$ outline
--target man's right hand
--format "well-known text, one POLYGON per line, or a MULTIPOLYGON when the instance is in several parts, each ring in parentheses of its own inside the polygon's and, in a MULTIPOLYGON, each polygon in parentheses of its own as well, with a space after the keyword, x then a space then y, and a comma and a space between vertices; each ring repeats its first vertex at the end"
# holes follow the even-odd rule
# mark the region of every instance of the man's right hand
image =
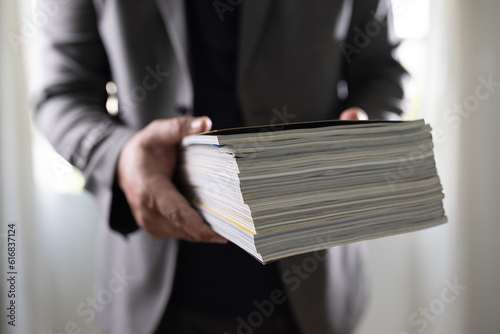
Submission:
POLYGON ((201 217, 178 191, 171 180, 177 162, 177 146, 184 136, 211 130, 211 120, 207 117, 194 118, 190 117, 182 117, 173 119, 154 121, 127 141, 123 147, 117 164, 117 180, 126 197, 138 225, 154 238, 178 238, 193 242, 227 243, 227 240, 216 233, 205 223, 201 217))

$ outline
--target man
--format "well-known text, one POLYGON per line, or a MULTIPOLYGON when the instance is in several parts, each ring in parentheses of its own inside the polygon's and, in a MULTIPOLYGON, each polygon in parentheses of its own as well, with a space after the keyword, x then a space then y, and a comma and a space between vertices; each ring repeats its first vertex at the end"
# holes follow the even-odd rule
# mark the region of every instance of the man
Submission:
POLYGON ((118 275, 128 283, 98 314, 103 332, 117 334, 186 333, 351 333, 362 311, 365 299, 364 276, 359 245, 350 245, 289 258, 264 266, 211 230, 175 186, 176 147, 183 136, 213 128, 339 118, 354 119, 398 117, 403 98, 402 81, 406 73, 393 56, 398 43, 392 35, 388 0, 305 1, 297 0, 226 1, 180 0, 72 0, 61 5, 59 13, 46 27, 47 41, 44 56, 44 88, 38 103, 37 121, 55 147, 65 158, 83 171, 87 188, 96 195, 106 221, 102 226, 99 282, 104 288, 118 275), (119 114, 107 114, 105 84, 114 81, 118 89, 119 114))

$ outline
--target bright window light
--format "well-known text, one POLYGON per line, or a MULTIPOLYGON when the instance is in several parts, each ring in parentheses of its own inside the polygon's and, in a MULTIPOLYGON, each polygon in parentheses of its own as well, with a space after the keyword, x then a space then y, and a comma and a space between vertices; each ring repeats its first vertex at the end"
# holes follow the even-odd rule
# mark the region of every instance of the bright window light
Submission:
POLYGON ((426 37, 429 31, 430 19, 430 0, 392 0, 392 7, 393 11, 395 32, 398 37, 406 39, 420 39, 426 37))

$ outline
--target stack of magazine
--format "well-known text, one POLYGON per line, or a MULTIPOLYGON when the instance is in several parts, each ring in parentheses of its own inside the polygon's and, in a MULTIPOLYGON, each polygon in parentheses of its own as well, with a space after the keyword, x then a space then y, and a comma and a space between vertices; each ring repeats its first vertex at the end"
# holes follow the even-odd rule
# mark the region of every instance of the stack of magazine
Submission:
POLYGON ((249 127, 215 131, 184 137, 181 146, 181 161, 179 167, 186 195, 214 230, 249 253, 263 263, 294 255, 365 240, 419 230, 447 222, 442 205, 443 193, 435 165, 430 127, 421 120, 415 121, 330 121, 284 124, 271 127, 249 127))

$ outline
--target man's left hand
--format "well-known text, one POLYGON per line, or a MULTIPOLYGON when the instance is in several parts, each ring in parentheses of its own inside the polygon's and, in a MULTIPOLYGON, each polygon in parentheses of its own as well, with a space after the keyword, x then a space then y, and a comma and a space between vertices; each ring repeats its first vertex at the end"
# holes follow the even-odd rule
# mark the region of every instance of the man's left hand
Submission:
POLYGON ((366 112, 363 110, 354 106, 343 111, 340 115, 339 119, 342 120, 368 120, 368 116, 366 112))

